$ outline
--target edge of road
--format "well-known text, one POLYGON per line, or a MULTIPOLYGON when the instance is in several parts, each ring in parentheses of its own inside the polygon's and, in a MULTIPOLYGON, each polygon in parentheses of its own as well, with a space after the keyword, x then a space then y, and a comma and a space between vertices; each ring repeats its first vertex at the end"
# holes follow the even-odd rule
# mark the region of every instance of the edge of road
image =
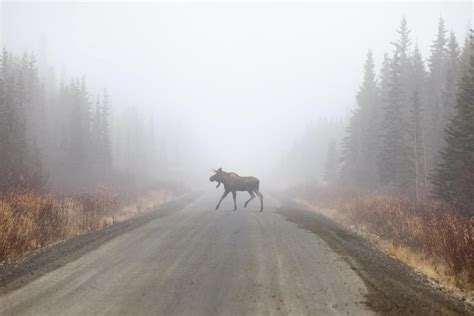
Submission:
POLYGON ((327 243, 335 252, 341 256, 362 279, 367 287, 366 303, 369 308, 382 315, 474 315, 474 307, 461 300, 433 287, 424 276, 417 273, 399 261, 387 255, 367 240, 321 214, 309 210, 303 205, 289 198, 281 198, 272 194, 274 198, 280 201, 281 205, 276 211, 288 221, 294 223, 299 227, 317 235, 327 243))
POLYGON ((200 197, 204 193, 200 191, 195 191, 185 194, 172 201, 162 204, 144 213, 88 233, 70 238, 55 244, 36 250, 10 262, 0 263, 0 295, 16 290, 33 281, 41 276, 58 268, 68 263, 97 248, 104 243, 124 233, 137 228, 155 219, 166 216, 183 208, 200 197))

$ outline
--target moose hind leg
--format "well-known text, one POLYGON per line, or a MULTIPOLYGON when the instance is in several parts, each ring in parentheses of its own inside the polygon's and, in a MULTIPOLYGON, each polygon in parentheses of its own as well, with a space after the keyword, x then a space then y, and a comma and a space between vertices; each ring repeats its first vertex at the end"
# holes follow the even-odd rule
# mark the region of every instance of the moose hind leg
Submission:
POLYGON ((261 203, 260 202, 261 206, 260 211, 261 213, 263 210, 263 194, 260 193, 260 191, 256 191, 256 195, 257 194, 259 198, 261 203))
POLYGON ((228 195, 229 191, 225 191, 221 197, 215 209, 218 210, 219 207, 223 199, 228 195))
POLYGON ((238 210, 237 209, 236 196, 236 191, 232 191, 232 193, 234 204, 234 211, 238 210))
POLYGON ((256 196, 254 192, 252 191, 248 191, 249 195, 250 193, 250 198, 245 202, 244 207, 245 209, 246 207, 250 201, 252 201, 256 196))

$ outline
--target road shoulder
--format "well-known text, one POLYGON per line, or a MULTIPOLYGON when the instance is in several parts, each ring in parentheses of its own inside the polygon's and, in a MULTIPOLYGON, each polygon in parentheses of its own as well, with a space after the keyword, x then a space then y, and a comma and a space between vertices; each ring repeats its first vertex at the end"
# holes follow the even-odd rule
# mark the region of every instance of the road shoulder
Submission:
POLYGON ((432 287, 424 277, 416 273, 400 262, 374 247, 370 242, 320 214, 308 210, 302 205, 289 199, 284 199, 278 211, 287 220, 296 224, 301 228, 308 230, 322 238, 335 252, 342 256, 364 281, 368 289, 367 300, 368 307, 383 315, 460 315, 473 314, 474 310, 471 306, 432 287))

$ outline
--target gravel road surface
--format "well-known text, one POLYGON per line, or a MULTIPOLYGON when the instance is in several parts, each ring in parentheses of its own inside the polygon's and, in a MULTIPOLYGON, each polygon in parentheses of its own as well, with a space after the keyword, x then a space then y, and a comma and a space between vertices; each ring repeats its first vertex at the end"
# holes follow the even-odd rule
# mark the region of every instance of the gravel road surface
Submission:
POLYGON ((266 210, 260 213, 256 202, 243 209, 233 212, 230 198, 223 203, 219 211, 214 211, 217 195, 204 195, 185 207, 165 216, 154 219, 145 224, 106 241, 95 249, 15 290, 3 294, 0 298, 0 315, 83 315, 88 314, 129 315, 133 314, 174 315, 252 314, 367 315, 371 313, 364 305, 366 288, 360 277, 318 236, 300 228, 276 213, 279 203, 271 198, 266 198, 266 210))
POLYGON ((267 195, 265 212, 259 213, 257 201, 244 210, 241 206, 248 196, 238 195, 239 209, 234 213, 231 197, 225 200, 218 211, 213 210, 220 194, 215 192, 199 195, 195 194, 164 206, 147 214, 65 242, 27 256, 16 262, 0 266, 0 315, 270 315, 309 315, 436 314, 467 314, 465 306, 436 293, 403 266, 336 224, 288 200, 277 200, 267 195))

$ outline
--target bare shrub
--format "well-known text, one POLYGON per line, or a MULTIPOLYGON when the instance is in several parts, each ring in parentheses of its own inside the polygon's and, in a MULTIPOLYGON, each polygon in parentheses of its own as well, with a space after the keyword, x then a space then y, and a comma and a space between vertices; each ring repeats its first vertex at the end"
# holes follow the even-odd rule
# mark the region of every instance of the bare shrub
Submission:
POLYGON ((110 189, 101 188, 93 192, 83 193, 66 196, 57 196, 50 194, 44 195, 32 192, 20 192, 6 193, 0 197, 0 261, 15 258, 29 251, 43 247, 74 236, 98 229, 135 215, 142 211, 172 199, 182 188, 176 185, 169 185, 161 184, 133 191, 114 191, 110 189))
POLYGON ((297 196, 319 207, 336 209, 349 223, 362 227, 367 231, 393 243, 395 247, 406 247, 429 258, 431 262, 438 262, 448 267, 448 272, 453 278, 457 286, 474 290, 474 217, 464 217, 449 207, 438 202, 430 201, 417 202, 385 195, 375 194, 352 193, 338 188, 329 188, 307 187, 303 190, 293 192, 300 192, 297 196))

